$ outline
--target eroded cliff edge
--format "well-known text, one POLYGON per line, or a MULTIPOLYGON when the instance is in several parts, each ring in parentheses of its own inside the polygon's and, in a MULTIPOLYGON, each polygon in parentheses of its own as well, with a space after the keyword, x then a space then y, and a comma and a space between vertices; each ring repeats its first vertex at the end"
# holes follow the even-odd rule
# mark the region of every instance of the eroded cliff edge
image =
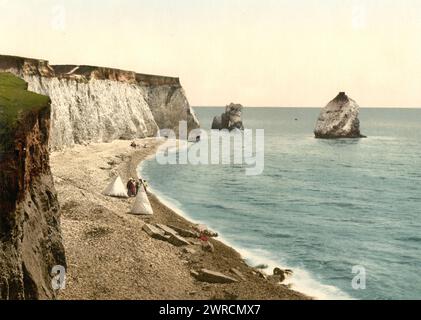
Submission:
POLYGON ((199 123, 188 101, 178 78, 149 75, 116 69, 90 66, 68 65, 49 65, 49 61, 9 56, 0 56, 0 71, 13 73, 26 81, 30 91, 49 96, 51 100, 52 115, 51 119, 52 125, 50 147, 54 150, 61 149, 68 146, 90 142, 107 142, 117 139, 128 139, 155 136, 159 129, 172 129, 178 131, 179 121, 187 121, 189 131, 199 127, 199 123))
POLYGON ((53 266, 58 265, 66 266, 64 251, 61 237, 59 217, 59 205, 50 169, 48 144, 50 133, 50 101, 48 97, 32 93, 27 91, 27 84, 22 80, 8 73, 0 73, 0 299, 50 299, 56 296, 52 289, 50 272, 53 266))

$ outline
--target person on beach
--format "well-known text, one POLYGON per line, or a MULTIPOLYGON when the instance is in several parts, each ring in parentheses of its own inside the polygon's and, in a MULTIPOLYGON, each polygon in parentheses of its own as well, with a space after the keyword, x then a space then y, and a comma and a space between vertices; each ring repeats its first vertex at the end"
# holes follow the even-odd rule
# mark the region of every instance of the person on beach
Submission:
POLYGON ((141 183, 141 179, 140 179, 135 182, 136 190, 136 195, 138 194, 142 185, 141 183))
POLYGON ((142 183, 145 190, 145 192, 147 192, 148 184, 146 180, 142 180, 142 183))
POLYGON ((135 180, 132 178, 130 178, 127 184, 128 194, 129 197, 133 197, 136 196, 136 189, 135 180))
POLYGON ((136 190, 136 182, 134 178, 132 178, 131 183, 131 192, 133 197, 135 197, 137 195, 136 190))
POLYGON ((145 179, 144 181, 141 177, 136 183, 137 194, 139 192, 140 188, 143 188, 146 193, 147 191, 147 184, 145 179))

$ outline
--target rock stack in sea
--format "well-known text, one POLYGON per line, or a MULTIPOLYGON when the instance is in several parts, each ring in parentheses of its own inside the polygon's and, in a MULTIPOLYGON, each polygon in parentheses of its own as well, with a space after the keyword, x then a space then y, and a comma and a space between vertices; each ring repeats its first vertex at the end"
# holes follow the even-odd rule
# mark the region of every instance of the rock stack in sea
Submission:
POLYGON ((221 130, 225 129, 232 130, 237 129, 242 130, 244 129, 242 119, 242 112, 243 106, 240 104, 236 104, 232 103, 226 106, 225 112, 218 116, 214 117, 212 125, 212 129, 221 130))
POLYGON ((345 138, 365 138, 360 132, 359 109, 360 109, 357 103, 346 95, 345 92, 340 92, 326 107, 321 110, 314 132, 316 138, 326 139, 345 138))

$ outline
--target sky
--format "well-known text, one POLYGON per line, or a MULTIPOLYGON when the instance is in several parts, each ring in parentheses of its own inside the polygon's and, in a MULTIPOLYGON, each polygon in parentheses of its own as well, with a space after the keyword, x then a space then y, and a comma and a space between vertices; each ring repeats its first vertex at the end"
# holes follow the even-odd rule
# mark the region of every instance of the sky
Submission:
POLYGON ((233 102, 249 106, 273 106, 322 107, 340 91, 345 91, 363 107, 421 107, 421 1, 415 0, 152 0, 0 0, 0 53, 46 59, 52 64, 80 64, 105 66, 131 70, 141 73, 179 76, 192 106, 221 106, 233 102))

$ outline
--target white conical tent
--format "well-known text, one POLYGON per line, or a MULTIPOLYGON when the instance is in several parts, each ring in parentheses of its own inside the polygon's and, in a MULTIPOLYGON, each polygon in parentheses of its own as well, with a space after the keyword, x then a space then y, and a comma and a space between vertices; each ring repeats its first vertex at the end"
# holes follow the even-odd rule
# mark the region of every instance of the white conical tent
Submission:
POLYGON ((153 210, 150 203, 147 195, 143 187, 141 187, 137 196, 135 200, 134 204, 130 213, 132 214, 139 215, 153 215, 153 210))
POLYGON ((124 185, 122 181, 120 176, 116 176, 107 187, 103 192, 103 194, 108 196, 117 197, 128 198, 127 189, 124 185))

